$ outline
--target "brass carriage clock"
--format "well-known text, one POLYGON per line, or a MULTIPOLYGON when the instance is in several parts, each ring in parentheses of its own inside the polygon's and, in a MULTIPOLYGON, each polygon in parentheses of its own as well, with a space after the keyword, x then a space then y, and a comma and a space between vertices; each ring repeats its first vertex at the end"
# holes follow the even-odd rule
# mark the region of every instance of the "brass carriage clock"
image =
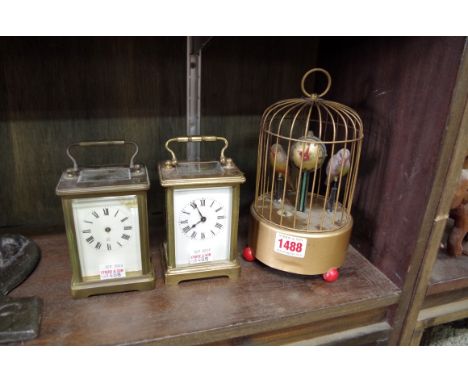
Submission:
POLYGON ((56 194, 61 196, 72 269, 71 293, 74 298, 86 297, 92 295, 133 290, 145 290, 154 288, 155 278, 150 260, 147 213, 147 191, 150 185, 146 167, 133 163, 138 151, 137 143, 124 141, 77 142, 68 147, 67 154, 73 162, 74 167, 63 172, 56 189, 56 194), (129 166, 106 166, 87 168, 79 168, 75 158, 70 154, 70 149, 75 146, 85 147, 94 146, 120 145, 131 144, 136 147, 129 166))
POLYGON ((194 136, 169 139, 165 146, 173 158, 159 164, 159 174, 161 185, 166 188, 166 211, 167 241, 164 245, 165 281, 169 284, 176 284, 181 281, 185 280, 221 276, 228 276, 233 279, 237 278, 240 272, 240 268, 237 258, 237 233, 239 209, 240 184, 245 182, 245 177, 230 158, 225 158, 224 153, 229 144, 225 138, 213 136, 194 136), (170 142, 213 142, 219 140, 224 142, 219 161, 197 162, 178 161, 174 153, 169 147, 170 142))

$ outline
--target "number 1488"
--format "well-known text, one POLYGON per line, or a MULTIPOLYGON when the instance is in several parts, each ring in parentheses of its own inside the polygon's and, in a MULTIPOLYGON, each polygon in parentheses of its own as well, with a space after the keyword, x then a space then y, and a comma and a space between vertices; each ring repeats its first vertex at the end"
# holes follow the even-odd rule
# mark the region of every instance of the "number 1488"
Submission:
POLYGON ((283 239, 280 239, 278 240, 279 244, 279 248, 282 249, 284 248, 285 250, 293 252, 301 252, 302 250, 302 243, 297 243, 293 241, 288 240, 284 241, 283 239))

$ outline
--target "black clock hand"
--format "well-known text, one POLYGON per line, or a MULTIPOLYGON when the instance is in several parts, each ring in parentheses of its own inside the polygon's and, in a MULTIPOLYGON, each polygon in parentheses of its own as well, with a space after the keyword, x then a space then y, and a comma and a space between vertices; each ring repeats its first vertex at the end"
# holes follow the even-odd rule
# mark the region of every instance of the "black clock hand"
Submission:
POLYGON ((206 219, 201 213, 197 205, 195 204, 197 210, 202 220, 205 221, 206 219))
POLYGON ((201 220, 196 223, 193 224, 187 232, 188 232, 199 224, 206 221, 206 217, 204 217, 202 216, 201 220))

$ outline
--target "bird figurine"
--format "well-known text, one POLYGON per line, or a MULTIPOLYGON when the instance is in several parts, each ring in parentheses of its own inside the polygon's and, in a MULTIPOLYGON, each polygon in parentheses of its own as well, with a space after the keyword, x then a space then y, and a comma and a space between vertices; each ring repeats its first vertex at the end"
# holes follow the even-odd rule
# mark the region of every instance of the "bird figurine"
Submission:
POLYGON ((336 180, 339 175, 345 176, 349 172, 350 168, 350 161, 351 155, 350 151, 346 148, 342 148, 335 154, 331 157, 327 165, 326 172, 333 180, 336 180))
POLYGON ((270 147, 269 154, 270 163, 275 170, 275 172, 284 174, 286 171, 288 162, 286 153, 280 143, 275 143, 270 147))
POLYGON ((292 147, 291 158, 293 162, 298 168, 302 169, 302 176, 301 183, 299 188, 300 192, 298 211, 303 212, 305 211, 305 207, 308 190, 310 172, 317 170, 322 166, 327 155, 326 147, 320 139, 314 135, 312 131, 308 131, 307 135, 298 139, 292 147))
POLYGON ((269 153, 269 157, 270 163, 273 168, 275 172, 275 180, 274 199, 277 201, 281 201, 284 189, 284 177, 287 170, 288 162, 287 155, 280 143, 274 143, 270 148, 269 153))
POLYGON ((326 148, 322 141, 310 131, 309 131, 306 136, 299 138, 299 140, 294 143, 291 154, 292 160, 296 166, 304 171, 314 171, 322 166, 327 154, 326 148))
POLYGON ((333 182, 329 198, 327 204, 327 211, 332 212, 334 207, 334 201, 336 200, 338 188, 337 183, 339 175, 344 176, 349 173, 350 167, 350 163, 351 155, 350 151, 346 148, 342 148, 335 154, 331 157, 327 165, 326 172, 328 181, 333 180, 333 182))

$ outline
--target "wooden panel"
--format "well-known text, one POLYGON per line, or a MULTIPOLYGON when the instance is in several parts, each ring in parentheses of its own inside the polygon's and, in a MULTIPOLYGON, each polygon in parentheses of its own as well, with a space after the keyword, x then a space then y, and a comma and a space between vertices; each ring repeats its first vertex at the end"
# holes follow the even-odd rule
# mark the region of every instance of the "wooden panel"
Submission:
POLYGON ((412 334, 412 336, 408 344, 408 345, 413 346, 419 346, 421 342, 422 337, 424 333, 424 328, 419 328, 421 329, 415 329, 412 334))
MULTIPOLYGON (((449 234, 453 227, 453 219, 449 218, 446 222, 444 232, 432 270, 426 294, 430 296, 443 293, 452 293, 460 289, 468 288, 468 256, 461 256, 457 257, 448 255, 447 248, 447 241, 449 234)), ((468 247, 468 242, 463 243, 467 249, 468 247)), ((423 304, 427 305, 426 300, 423 304)))
MULTIPOLYGON (((137 160, 149 166, 153 188, 149 198, 150 214, 161 212, 162 191, 156 187, 155 163, 166 155, 161 153, 161 143, 171 136, 185 131, 185 38, 0 38, 0 154, 0 177, 2 185, 0 189, 0 226, 63 224, 60 201, 55 195, 55 188, 61 172, 72 164, 64 153, 68 144, 75 141, 101 139, 124 139, 136 141, 141 147, 137 160)), ((83 150, 78 153, 80 164, 120 163, 127 160, 129 154, 115 148, 106 150, 83 150)))
MULTIPOLYGON (((29 296, 36 295, 44 300, 44 306, 40 337, 26 344, 86 345, 137 344, 201 344, 248 336, 258 333, 285 329, 374 310, 381 317, 382 309, 397 302, 399 293, 395 285, 352 248, 341 271, 341 278, 333 284, 325 283, 320 276, 301 276, 288 274, 268 268, 257 262, 249 263, 241 260, 242 272, 239 282, 233 282, 226 278, 183 282, 177 286, 164 286, 162 277, 160 259, 160 234, 151 235, 152 253, 158 279, 155 290, 146 292, 132 292, 91 297, 87 299, 72 300, 69 291, 71 275, 64 234, 45 234, 32 237, 41 248, 43 257, 37 269, 25 282, 11 293, 11 297, 29 296)), ((348 327, 345 320, 336 320, 336 325, 329 330, 334 333, 348 327)))
POLYGON ((464 288, 460 289, 456 288, 452 290, 447 290, 434 294, 427 295, 424 299, 424 301, 421 309, 423 309, 454 302, 466 299, 468 299, 468 288, 464 288))
POLYGON ((464 300, 437 306, 421 310, 418 316, 416 327, 417 330, 446 323, 463 319, 468 317, 468 299, 464 300))
POLYGON ((334 82, 330 97, 349 105, 357 110, 363 118, 365 137, 353 211, 355 218, 353 242, 359 250, 367 256, 399 286, 403 284, 410 260, 415 248, 434 179, 440 147, 447 122, 448 113, 465 39, 461 38, 333 38, 320 40, 319 63, 330 70, 334 82))
POLYGON ((468 288, 468 257, 466 256, 454 257, 447 254, 445 250, 439 250, 437 258, 432 270, 432 274, 429 283, 427 294, 430 295, 463 288, 468 288))
POLYGON ((304 73, 316 64, 319 39, 310 37, 295 38, 287 37, 214 37, 205 47, 203 53, 203 69, 202 112, 203 116, 224 116, 261 115, 266 108, 273 103, 282 99, 302 96, 300 82, 304 73))
POLYGON ((309 340, 301 341, 290 345, 300 345, 302 346, 307 345, 311 346, 324 345, 331 346, 329 345, 353 346, 360 345, 358 346, 369 345, 386 345, 392 327, 386 322, 378 323, 346 330, 341 332, 333 333, 309 340))
POLYGON ((446 220, 458 180, 461 168, 466 155, 466 143, 468 139, 468 58, 465 50, 460 65, 456 84, 451 101, 450 111, 447 120, 446 133, 443 140, 431 193, 415 252, 413 256, 403 292, 401 307, 400 311, 404 312, 405 316, 403 331, 395 330, 395 335, 400 334, 399 343, 404 345, 412 341, 411 337, 414 330, 419 312, 423 304, 432 271, 443 236, 446 220), (412 278, 416 270, 418 278, 412 278))
POLYGON ((386 308, 361 312, 345 317, 342 316, 326 320, 275 331, 256 334, 248 336, 209 344, 212 345, 243 345, 303 345, 332 344, 336 344, 350 340, 350 333, 354 334, 353 340, 365 345, 369 338, 368 335, 370 331, 377 336, 379 340, 388 333, 389 326, 385 323, 385 335, 382 330, 386 314, 386 308), (377 324, 377 328, 373 326, 377 324))

